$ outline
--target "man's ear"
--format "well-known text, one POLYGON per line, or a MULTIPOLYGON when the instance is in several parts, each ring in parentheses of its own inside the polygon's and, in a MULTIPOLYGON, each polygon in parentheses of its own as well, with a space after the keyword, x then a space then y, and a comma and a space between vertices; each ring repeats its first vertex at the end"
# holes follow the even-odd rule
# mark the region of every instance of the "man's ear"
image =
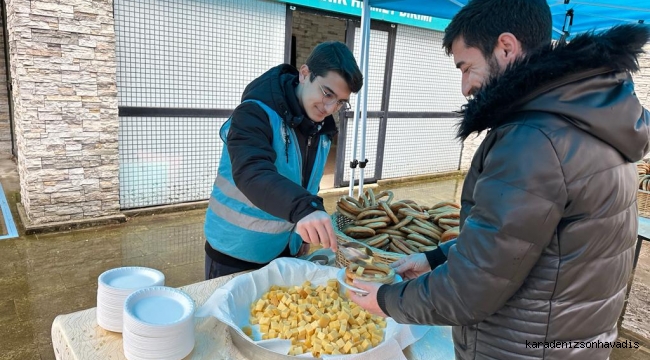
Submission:
POLYGON ((307 65, 305 64, 303 64, 299 69, 299 81, 300 83, 304 83, 308 79, 310 72, 310 71, 307 65))
POLYGON ((516 36, 509 32, 505 32, 498 37, 496 45, 494 50, 494 54, 501 68, 504 69, 511 63, 520 56, 523 55, 523 49, 519 41, 516 36))

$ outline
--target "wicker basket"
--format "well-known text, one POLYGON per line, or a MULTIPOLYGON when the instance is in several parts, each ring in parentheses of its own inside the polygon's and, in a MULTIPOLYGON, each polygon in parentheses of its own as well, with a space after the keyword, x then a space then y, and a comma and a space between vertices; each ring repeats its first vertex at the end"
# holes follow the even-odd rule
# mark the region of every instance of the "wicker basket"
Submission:
MULTIPOLYGON (((333 225, 337 238, 337 244, 344 244, 350 242, 358 243, 371 249, 372 250, 375 261, 386 264, 389 264, 405 256, 404 254, 389 252, 367 245, 348 236, 342 232, 343 227, 355 221, 335 211, 331 216, 333 225)), ((346 267, 350 262, 346 259, 345 259, 340 250, 337 250, 336 255, 336 265, 341 268, 346 267)))
POLYGON ((638 215, 642 217, 650 218, 650 191, 638 190, 637 193, 638 215))

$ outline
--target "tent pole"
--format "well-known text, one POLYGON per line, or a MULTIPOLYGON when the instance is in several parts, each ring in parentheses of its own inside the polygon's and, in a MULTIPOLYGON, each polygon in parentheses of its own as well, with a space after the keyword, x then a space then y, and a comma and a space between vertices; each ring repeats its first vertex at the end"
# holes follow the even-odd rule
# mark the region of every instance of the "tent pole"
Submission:
MULTIPOLYGON (((350 165, 351 170, 350 173, 349 196, 353 197, 353 192, 355 180, 355 170, 358 164, 357 152, 359 125, 359 120, 361 105, 363 93, 360 90, 355 96, 355 109, 353 119, 353 131, 352 154, 350 165)), ((365 31, 365 25, 364 27, 365 18, 370 16, 369 11, 369 6, 367 10, 364 2, 363 4, 360 29, 361 29, 360 37, 361 41, 360 52, 360 69, 364 74, 364 69, 365 53, 364 49, 366 46, 368 34, 365 31)), ((364 76, 365 88, 367 88, 367 77, 364 76)))
POLYGON ((369 61, 370 17, 370 8, 369 1, 363 1, 363 11, 369 16, 366 16, 363 22, 364 29, 361 34, 365 34, 365 48, 361 50, 364 52, 363 61, 363 77, 366 84, 363 88, 362 107, 362 112, 360 118, 362 130, 361 131, 360 158, 359 185, 359 197, 363 194, 364 177, 365 167, 368 161, 365 156, 367 123, 367 113, 368 91, 369 86, 368 81, 369 61))

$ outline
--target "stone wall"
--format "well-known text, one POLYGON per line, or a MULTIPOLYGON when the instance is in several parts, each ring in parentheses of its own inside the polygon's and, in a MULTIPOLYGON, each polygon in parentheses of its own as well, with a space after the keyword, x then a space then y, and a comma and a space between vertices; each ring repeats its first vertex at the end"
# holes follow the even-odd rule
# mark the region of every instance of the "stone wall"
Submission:
POLYGON ((18 156, 17 162, 21 185, 21 202, 28 221, 33 225, 61 222, 74 222, 119 214, 118 154, 118 133, 115 40, 112 0, 69 0, 65 1, 7 0, 7 22, 14 103, 14 117, 18 156))
MULTIPOLYGON (((7 86, 6 62, 4 40, 4 32, 0 30, 0 154, 11 154, 11 127, 10 122, 9 99, 7 86)), ((4 27, 3 19, 0 15, 0 26, 4 27)))
MULTIPOLYGON (((296 44, 296 66, 299 68, 305 62, 315 46, 322 42, 329 41, 339 41, 345 43, 346 25, 346 21, 341 19, 305 12, 297 11, 293 11, 292 30, 292 35, 295 36, 296 44)), ((334 162, 336 157, 336 152, 334 148, 330 153, 330 157, 334 162)), ((340 126, 338 112, 333 115, 337 126, 340 126)), ((339 136, 335 136, 333 145, 336 146, 339 136)))
POLYGON ((292 33, 296 38, 296 66, 299 67, 304 64, 307 58, 315 46, 320 43, 326 41, 339 41, 345 43, 346 21, 336 18, 308 13, 294 10, 293 15, 292 33))

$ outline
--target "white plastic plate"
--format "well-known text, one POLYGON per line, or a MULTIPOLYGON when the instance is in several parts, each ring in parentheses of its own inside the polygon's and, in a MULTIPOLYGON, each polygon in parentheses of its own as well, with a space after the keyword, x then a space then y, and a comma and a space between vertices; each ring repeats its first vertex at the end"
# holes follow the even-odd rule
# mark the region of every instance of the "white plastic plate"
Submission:
POLYGON ((163 273, 154 269, 143 267, 121 267, 106 271, 99 276, 98 282, 110 288, 121 289, 137 289, 150 286, 164 285, 165 278, 163 273))
POLYGON ((194 303, 190 297, 182 291, 168 287, 150 287, 138 290, 132 294, 126 299, 124 307, 125 313, 134 319, 146 325, 162 326, 175 324, 186 320, 194 314, 194 303))

